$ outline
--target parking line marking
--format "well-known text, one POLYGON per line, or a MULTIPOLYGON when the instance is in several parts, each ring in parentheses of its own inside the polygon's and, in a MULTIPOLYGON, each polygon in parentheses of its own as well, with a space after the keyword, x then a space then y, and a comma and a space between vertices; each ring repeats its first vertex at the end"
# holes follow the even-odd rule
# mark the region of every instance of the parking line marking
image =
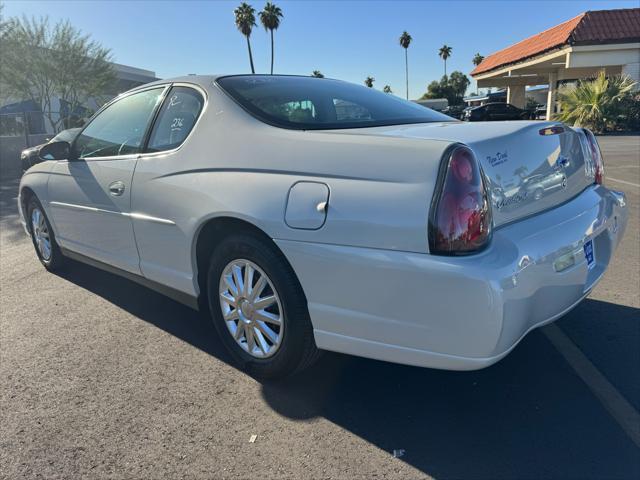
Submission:
POLYGON ((573 342, 557 325, 552 324, 543 328, 542 331, 556 349, 564 358, 604 407, 636 445, 640 448, 640 414, 619 392, 573 342))
POLYGON ((622 180, 607 176, 606 179, 607 180, 612 180, 616 182, 640 188, 640 184, 638 184, 622 180))

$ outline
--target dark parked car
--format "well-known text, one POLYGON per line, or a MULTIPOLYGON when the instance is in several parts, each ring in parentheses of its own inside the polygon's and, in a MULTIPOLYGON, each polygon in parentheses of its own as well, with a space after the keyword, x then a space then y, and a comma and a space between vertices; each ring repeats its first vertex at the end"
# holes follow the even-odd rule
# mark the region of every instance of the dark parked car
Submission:
POLYGON ((531 114, 527 111, 506 103, 488 103, 484 105, 465 110, 463 120, 470 121, 490 121, 513 120, 526 120, 531 119, 531 114))
POLYGON ((546 119, 546 109, 547 111, 546 105, 539 105, 535 110, 533 115, 535 116, 533 118, 538 120, 542 120, 546 119))
POLYGON ((80 128, 73 128, 71 129, 63 130, 45 143, 25 149, 21 153, 20 159, 23 173, 25 171, 35 164, 40 163, 39 152, 40 148, 45 144, 60 141, 65 141, 71 143, 75 138, 75 137, 80 130, 80 128))
POLYGON ((441 113, 443 113, 453 118, 457 119, 461 119, 465 106, 463 105, 454 105, 452 106, 448 106, 444 109, 443 109, 441 113))

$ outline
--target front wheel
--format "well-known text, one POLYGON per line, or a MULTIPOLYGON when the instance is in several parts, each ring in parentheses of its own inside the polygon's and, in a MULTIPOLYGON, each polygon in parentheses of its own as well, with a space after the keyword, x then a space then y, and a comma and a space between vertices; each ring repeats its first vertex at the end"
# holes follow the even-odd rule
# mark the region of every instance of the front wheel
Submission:
POLYGON ((27 211, 27 220, 29 223, 29 229, 32 241, 36 251, 38 258, 47 270, 53 271, 61 267, 64 262, 64 258, 56 242, 54 233, 41 205, 35 196, 29 200, 27 211))
POLYGON ((268 379, 284 378, 307 367, 319 356, 315 344, 305 296, 294 272, 280 251, 261 238, 248 234, 237 234, 224 239, 215 249, 211 256, 207 278, 209 309, 213 317, 214 325, 226 347, 241 367, 257 377, 268 379))

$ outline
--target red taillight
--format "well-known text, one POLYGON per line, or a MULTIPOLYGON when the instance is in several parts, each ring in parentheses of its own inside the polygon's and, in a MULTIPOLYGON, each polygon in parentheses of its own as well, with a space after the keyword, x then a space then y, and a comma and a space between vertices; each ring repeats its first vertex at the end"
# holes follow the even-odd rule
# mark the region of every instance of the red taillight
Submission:
POLYGON ((440 254, 451 255, 471 253, 479 250, 487 244, 491 233, 491 214, 489 202, 483 178, 477 161, 473 153, 467 146, 457 146, 447 152, 444 162, 437 193, 432 204, 429 222, 429 238, 430 252, 440 254))
POLYGON ((604 167, 602 155, 597 141, 594 135, 591 131, 587 129, 582 129, 585 134, 589 148, 589 152, 592 160, 594 164, 594 180, 596 184, 604 185, 604 167))

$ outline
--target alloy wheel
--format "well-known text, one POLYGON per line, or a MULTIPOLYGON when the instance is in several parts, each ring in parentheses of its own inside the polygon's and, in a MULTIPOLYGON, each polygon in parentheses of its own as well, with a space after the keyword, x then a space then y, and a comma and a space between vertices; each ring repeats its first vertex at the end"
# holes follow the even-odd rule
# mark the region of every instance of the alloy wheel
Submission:
POLYGON ((40 209, 36 207, 32 210, 31 217, 31 225, 37 249, 44 261, 50 261, 52 252, 50 235, 44 215, 40 209))
POLYGON ((282 342, 284 331, 284 317, 281 302, 277 292, 272 282, 263 270, 254 263, 245 259, 236 259, 227 264, 222 273, 219 283, 219 298, 223 316, 226 325, 234 340, 245 352, 256 358, 266 358, 276 354, 282 342))

